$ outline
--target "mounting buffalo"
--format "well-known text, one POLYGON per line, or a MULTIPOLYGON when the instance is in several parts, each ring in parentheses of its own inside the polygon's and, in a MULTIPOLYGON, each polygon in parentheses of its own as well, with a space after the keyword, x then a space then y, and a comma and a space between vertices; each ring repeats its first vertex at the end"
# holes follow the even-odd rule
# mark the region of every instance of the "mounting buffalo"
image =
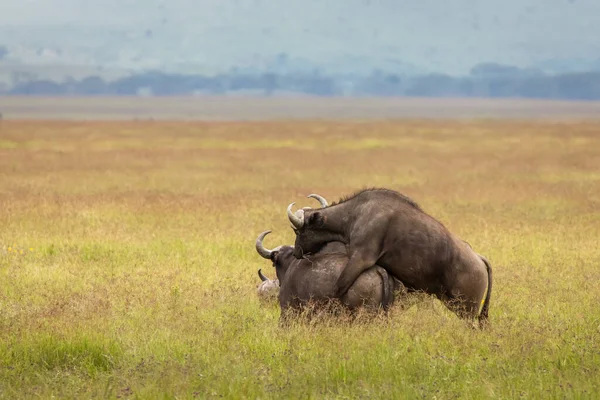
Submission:
POLYGON ((287 214, 296 235, 293 255, 299 260, 316 253, 326 244, 333 241, 344 243, 349 259, 334 284, 333 297, 342 297, 362 273, 376 263, 404 284, 407 289, 433 294, 461 318, 472 320, 477 318, 481 328, 487 322, 492 286, 492 270, 488 260, 473 251, 469 245, 447 229, 443 224, 422 210, 420 206, 408 197, 390 189, 366 189, 330 205, 320 196, 312 195, 308 197, 320 198, 322 208, 314 209, 308 207, 292 212, 293 202, 287 207, 287 214))
MULTIPOLYGON (((257 253, 262 257, 272 261, 280 285, 279 294, 279 303, 283 316, 288 309, 298 310, 310 302, 326 302, 333 298, 335 283, 348 261, 348 257, 345 253, 345 246, 341 243, 331 242, 321 248, 318 253, 299 260, 294 257, 294 248, 290 246, 279 246, 273 249, 267 249, 263 244, 264 237, 272 231, 264 231, 258 237, 255 245, 257 253)), ((343 295, 339 297, 341 303, 351 310, 356 310, 361 307, 372 310, 382 308, 386 310, 393 301, 395 296, 403 292, 404 287, 398 280, 394 279, 381 267, 372 265, 360 274, 355 281, 343 295)), ((264 284, 272 286, 274 282, 265 277, 259 269, 259 275, 264 284)))

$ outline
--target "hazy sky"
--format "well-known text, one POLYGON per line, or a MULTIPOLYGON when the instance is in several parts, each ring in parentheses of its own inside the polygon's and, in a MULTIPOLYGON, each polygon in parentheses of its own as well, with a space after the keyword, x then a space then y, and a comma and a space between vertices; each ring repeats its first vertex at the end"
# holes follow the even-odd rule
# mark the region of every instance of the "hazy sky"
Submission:
POLYGON ((462 73, 477 63, 491 61, 524 66, 552 58, 600 58, 600 0, 318 0, 166 0, 162 1, 102 0, 0 0, 0 44, 10 45, 57 46, 84 52, 110 48, 112 52, 137 51, 148 59, 184 59, 191 54, 201 55, 217 63, 242 63, 255 55, 268 56, 282 52, 316 61, 356 56, 382 61, 392 59, 439 71, 462 73), (151 45, 141 41, 140 37, 149 28, 153 34, 151 45), (116 38, 111 39, 111 33, 119 32, 116 38))

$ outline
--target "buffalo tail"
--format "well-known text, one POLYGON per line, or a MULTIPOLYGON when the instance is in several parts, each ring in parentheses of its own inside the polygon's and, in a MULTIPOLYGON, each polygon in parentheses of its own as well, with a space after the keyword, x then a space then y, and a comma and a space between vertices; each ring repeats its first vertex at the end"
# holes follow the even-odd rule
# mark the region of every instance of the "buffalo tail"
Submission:
POLYGON ((486 296, 481 312, 479 316, 479 323, 481 329, 487 322, 489 318, 489 309, 492 287, 492 268, 490 262, 483 256, 479 255, 482 260, 486 266, 488 277, 488 284, 486 296))
POLYGON ((376 265, 376 269, 382 279, 383 287, 383 292, 382 299, 381 303, 384 310, 387 311, 389 308, 392 301, 391 297, 393 294, 393 288, 390 288, 390 285, 393 285, 393 281, 389 279, 389 276, 386 270, 381 267, 377 266, 376 265))

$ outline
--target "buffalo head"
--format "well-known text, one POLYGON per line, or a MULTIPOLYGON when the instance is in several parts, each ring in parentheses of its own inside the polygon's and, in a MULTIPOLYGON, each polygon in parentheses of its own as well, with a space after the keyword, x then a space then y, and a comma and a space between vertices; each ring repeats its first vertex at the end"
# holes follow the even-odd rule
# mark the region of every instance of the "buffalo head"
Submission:
MULTIPOLYGON (((326 230, 312 229, 309 228, 322 228, 327 218, 319 210, 307 207, 297 210, 295 213, 291 210, 295 203, 291 203, 287 209, 287 215, 289 220, 296 235, 296 239, 294 247, 294 257, 300 259, 307 255, 314 254, 320 251, 328 242, 339 241, 339 235, 326 230)), ((328 203, 323 197, 316 194, 312 194, 306 197, 317 199, 323 208, 328 208, 328 203)))
POLYGON ((272 232, 269 230, 261 233, 257 238, 255 246, 256 250, 261 257, 272 261, 272 264, 275 269, 278 281, 282 281, 289 266, 296 260, 293 254, 295 249, 291 246, 279 246, 273 249, 268 249, 264 247, 263 241, 266 235, 272 232))

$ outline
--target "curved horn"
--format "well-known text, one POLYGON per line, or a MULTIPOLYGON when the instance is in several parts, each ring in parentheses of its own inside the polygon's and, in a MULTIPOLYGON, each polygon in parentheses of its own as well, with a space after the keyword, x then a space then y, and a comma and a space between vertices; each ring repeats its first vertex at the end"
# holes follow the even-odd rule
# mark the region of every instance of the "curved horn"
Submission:
POLYGON ((269 279, 262 274, 261 269, 259 269, 258 272, 259 278, 260 276, 261 281, 269 281, 269 279))
POLYGON ((299 229, 303 227, 304 221, 304 210, 299 210, 298 215, 297 215, 292 212, 292 208, 295 203, 293 202, 288 206, 287 211, 288 218, 295 228, 299 229))
POLYGON ((280 250, 282 246, 279 246, 271 250, 265 248, 262 242, 263 242, 265 236, 272 232, 273 231, 269 230, 261 233, 258 237, 255 244, 256 251, 257 251, 259 255, 266 259, 271 259, 271 257, 272 253, 280 250))
POLYGON ((317 194, 311 194, 306 197, 310 198, 313 198, 317 200, 321 204, 322 208, 325 208, 329 206, 328 203, 325 198, 317 194))

